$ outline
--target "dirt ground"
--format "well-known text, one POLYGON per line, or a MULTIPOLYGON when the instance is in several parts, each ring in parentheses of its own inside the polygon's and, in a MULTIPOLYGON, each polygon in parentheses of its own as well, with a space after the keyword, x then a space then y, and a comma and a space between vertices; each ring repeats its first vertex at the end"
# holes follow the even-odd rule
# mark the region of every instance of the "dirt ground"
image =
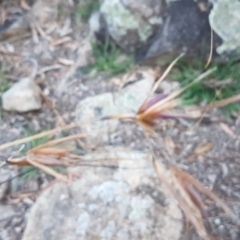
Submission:
MULTIPOLYGON (((72 122, 75 116, 75 109, 78 102, 85 97, 116 90, 117 86, 106 73, 90 74, 84 73, 84 66, 75 64, 79 59, 79 50, 85 46, 88 29, 87 25, 77 26, 74 16, 74 8, 65 3, 67 15, 61 16, 51 25, 56 25, 56 30, 48 34, 54 41, 48 41, 40 36, 38 44, 34 42, 31 36, 13 41, 0 42, 0 46, 8 52, 0 55, 6 66, 5 74, 10 84, 18 81, 21 77, 28 76, 32 70, 29 64, 20 65, 22 57, 30 57, 37 60, 39 73, 36 79, 45 95, 51 99, 51 104, 45 103, 40 111, 23 114, 2 112, 0 121, 0 145, 21 137, 27 132, 31 131, 35 133, 72 122), (60 38, 59 34, 64 28, 72 31, 61 38, 68 37, 67 41, 57 45, 52 44, 60 38), (41 70, 50 66, 57 66, 56 68, 41 74, 41 70)), ((183 169, 193 175, 226 202, 240 219, 240 115, 230 119, 226 118, 220 111, 212 111, 211 115, 212 121, 208 123, 201 122, 199 125, 192 121, 167 122, 166 126, 159 130, 160 135, 172 153, 172 159, 183 169)), ((34 176, 29 180, 24 180, 17 178, 11 181, 7 194, 1 204, 6 210, 9 205, 14 215, 5 219, 0 219, 0 240, 20 240, 27 221, 28 212, 41 190, 53 180, 42 173, 34 176)), ((226 217, 222 211, 218 209, 214 203, 206 199, 205 203, 207 207, 209 226, 209 231, 215 239, 240 240, 240 225, 226 217)), ((111 140, 110 145, 126 145, 138 150, 148 147, 143 134, 138 127, 128 124, 121 124, 117 131, 119 133, 111 140)), ((12 155, 12 151, 8 150, 0 153, 0 160, 5 159, 12 155)), ((183 239, 198 239, 187 230, 183 234, 183 239)), ((14 175, 19 170, 15 167, 7 167, 14 175)))

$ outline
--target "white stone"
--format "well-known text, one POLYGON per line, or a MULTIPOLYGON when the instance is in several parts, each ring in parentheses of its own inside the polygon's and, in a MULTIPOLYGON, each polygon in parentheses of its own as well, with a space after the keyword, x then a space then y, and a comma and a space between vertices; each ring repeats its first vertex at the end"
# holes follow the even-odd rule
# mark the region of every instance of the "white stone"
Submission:
POLYGON ((217 218, 215 219, 214 220, 215 225, 217 225, 217 226, 221 224, 221 219, 217 218))
POLYGON ((41 93, 40 89, 36 83, 29 78, 24 78, 17 83, 13 85, 10 89, 3 93, 2 98, 3 109, 7 111, 26 112, 37 110, 41 109, 42 104, 41 93))

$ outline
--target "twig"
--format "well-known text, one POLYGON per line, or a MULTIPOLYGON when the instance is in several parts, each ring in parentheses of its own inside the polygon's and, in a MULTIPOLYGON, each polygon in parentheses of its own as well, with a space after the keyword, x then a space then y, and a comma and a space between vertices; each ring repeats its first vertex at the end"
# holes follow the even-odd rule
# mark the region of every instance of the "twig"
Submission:
POLYGON ((49 71, 61 69, 61 65, 55 64, 56 65, 52 65, 50 66, 44 67, 37 72, 37 75, 40 75, 44 73, 49 71))
POLYGON ((213 31, 211 27, 211 39, 210 42, 211 40, 210 45, 210 51, 208 60, 205 66, 204 67, 205 70, 209 65, 211 63, 213 51, 213 31))

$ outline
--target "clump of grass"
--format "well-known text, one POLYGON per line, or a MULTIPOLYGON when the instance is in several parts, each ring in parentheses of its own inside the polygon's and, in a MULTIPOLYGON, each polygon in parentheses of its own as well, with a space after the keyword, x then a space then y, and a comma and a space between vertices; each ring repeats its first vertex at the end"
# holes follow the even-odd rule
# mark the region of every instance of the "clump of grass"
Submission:
MULTIPOLYGON (((218 65, 212 64, 217 67, 217 70, 203 82, 200 82, 192 86, 185 91, 182 96, 184 103, 187 104, 212 103, 235 95, 240 92, 240 63, 236 60, 232 60, 225 64, 218 65)), ((192 81, 192 77, 199 75, 201 70, 204 66, 204 62, 196 62, 191 63, 181 60, 176 66, 176 70, 172 72, 171 77, 181 83, 182 88, 187 85, 192 81)), ((223 112, 229 116, 235 112, 240 112, 240 107, 238 103, 233 103, 223 107, 223 112)))
MULTIPOLYGON (((20 180, 24 181, 33 179, 34 178, 39 174, 40 170, 37 168, 33 166, 25 166, 21 168, 20 173, 20 180)), ((23 156, 30 150, 40 145, 48 142, 49 140, 49 136, 44 136, 44 137, 36 139, 34 139, 26 144, 25 144, 23 149, 20 151, 20 155, 23 156)), ((34 132, 30 130, 26 130, 24 135, 27 137, 34 135, 34 132)))
POLYGON ((81 3, 79 3, 77 8, 76 13, 78 17, 85 20, 89 18, 93 12, 97 10, 98 8, 99 10, 100 3, 99 5, 99 0, 83 0, 85 1, 81 1, 81 3))
POLYGON ((92 68, 96 69, 96 70, 101 72, 102 71, 109 72, 112 74, 117 74, 125 72, 130 68, 133 63, 133 57, 131 56, 123 57, 123 56, 121 50, 108 38, 104 45, 101 45, 97 43, 96 42, 92 43, 93 53, 95 59, 95 63, 93 67, 92 68), (124 58, 122 60, 121 57, 122 57, 124 58))

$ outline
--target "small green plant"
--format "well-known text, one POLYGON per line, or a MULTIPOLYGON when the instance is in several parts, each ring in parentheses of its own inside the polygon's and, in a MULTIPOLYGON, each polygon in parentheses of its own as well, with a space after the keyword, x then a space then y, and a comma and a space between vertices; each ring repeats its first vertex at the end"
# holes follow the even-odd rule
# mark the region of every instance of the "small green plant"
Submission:
MULTIPOLYGON (((239 94, 240 90, 240 63, 236 60, 232 60, 225 64, 215 65, 217 67, 217 71, 212 74, 204 81, 191 86, 190 88, 186 90, 182 96, 185 104, 210 103, 217 101, 239 94)), ((200 74, 201 69, 203 69, 204 65, 202 62, 198 62, 188 63, 184 61, 180 61, 175 67, 171 75, 173 79, 179 81, 182 87, 183 87, 190 83, 192 78, 200 74)), ((223 107, 223 110, 229 117, 232 113, 240 111, 240 107, 238 103, 233 103, 223 107)))
POLYGON ((78 22, 80 19, 84 19, 85 20, 89 18, 93 12, 99 9, 99 0, 83 0, 85 1, 80 1, 82 2, 78 4, 76 12, 77 20, 78 22))
POLYGON ((4 76, 3 71, 4 73, 4 68, 3 63, 0 62, 0 118, 1 116, 2 108, 1 110, 2 102, 2 96, 3 92, 7 90, 9 88, 9 84, 5 77, 4 76))
POLYGON ((1 94, 9 88, 9 84, 7 80, 4 75, 4 71, 5 67, 4 66, 4 62, 0 62, 0 96, 1 98, 1 94))
POLYGON ((40 170, 32 166, 23 166, 25 167, 21 168, 20 174, 21 178, 20 176, 20 181, 25 181, 33 179, 38 175, 39 171, 40 170))
POLYGON ((9 85, 3 74, 3 70, 0 68, 0 95, 5 91, 8 89, 9 85))
MULTIPOLYGON (((19 175, 21 176, 20 179, 22 181, 30 180, 38 176, 39 172, 41 172, 42 171, 33 166, 23 166, 21 170, 19 175)), ((26 156, 28 151, 48 142, 49 142, 50 138, 47 136, 44 137, 35 139, 29 142, 24 147, 20 152, 21 157, 22 156, 26 156)), ((57 166, 53 167, 49 167, 59 172, 66 172, 65 169, 60 166, 57 166)), ((30 130, 26 130, 24 134, 25 137, 33 136, 35 134, 34 132, 30 130)))
POLYGON ((108 39, 103 46, 98 44, 99 43, 92 43, 93 53, 95 59, 95 63, 93 67, 94 68, 98 71, 104 71, 109 72, 112 74, 118 74, 127 71, 131 66, 133 62, 133 58, 132 56, 121 59, 122 55, 123 57, 121 50, 113 43, 108 39))

